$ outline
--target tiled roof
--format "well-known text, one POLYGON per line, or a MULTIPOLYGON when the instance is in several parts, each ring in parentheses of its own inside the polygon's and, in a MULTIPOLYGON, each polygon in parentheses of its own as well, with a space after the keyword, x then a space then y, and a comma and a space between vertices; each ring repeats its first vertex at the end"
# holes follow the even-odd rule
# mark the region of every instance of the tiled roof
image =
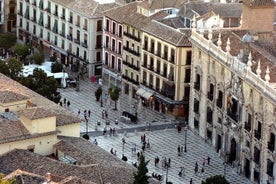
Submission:
POLYGON ((52 111, 51 110, 39 107, 35 108, 30 108, 18 111, 19 114, 24 116, 31 120, 39 119, 43 118, 52 117, 57 116, 55 115, 57 114, 52 111))
POLYGON ((6 103, 20 101, 29 99, 30 98, 24 95, 19 94, 12 91, 6 90, 2 91, 0 91, 0 103, 6 103))
POLYGON ((57 114, 56 117, 56 124, 57 126, 61 126, 70 124, 74 124, 80 122, 80 119, 77 117, 71 115, 63 114, 57 114))
MULTIPOLYGON (((265 72, 268 66, 270 70, 270 82, 275 84, 276 80, 276 57, 271 54, 273 53, 270 53, 264 48, 258 44, 258 41, 252 42, 246 45, 241 42, 242 37, 246 34, 247 30, 224 30, 222 31, 221 32, 221 39, 222 43, 221 47, 225 52, 226 50, 226 44, 228 37, 230 40, 230 48, 231 48, 230 52, 232 56, 237 56, 240 52, 240 50, 244 50, 246 46, 247 48, 248 46, 248 53, 251 52, 253 61, 252 63, 252 67, 251 67, 253 72, 256 73, 257 65, 259 60, 260 60, 261 68, 261 77, 264 81, 265 77, 265 72)), ((214 32, 213 35, 213 41, 216 45, 217 44, 218 32, 214 32)))
POLYGON ((167 18, 161 19, 163 20, 157 20, 160 22, 171 27, 175 29, 181 28, 185 28, 183 20, 184 19, 178 16, 177 17, 167 18))
POLYGON ((129 3, 123 6, 120 6, 112 9, 105 12, 104 13, 105 16, 109 17, 109 18, 122 23, 127 17, 131 15, 136 13, 137 11, 137 4, 139 3, 135 2, 131 2, 133 3, 129 3))
POLYGON ((223 3, 197 2, 190 2, 188 3, 187 3, 182 7, 178 13, 179 16, 184 17, 188 17, 192 18, 191 15, 191 11, 198 16, 201 16, 207 13, 212 11, 216 14, 223 18, 229 17, 227 18, 232 18, 234 17, 239 18, 241 17, 242 9, 242 4, 240 3, 223 3))
POLYGON ((34 183, 39 184, 37 183, 42 183, 47 182, 47 179, 45 177, 35 174, 18 169, 16 170, 3 178, 6 180, 7 180, 15 178, 16 180, 16 184, 34 183))
POLYGON ((39 137, 50 135, 54 135, 57 134, 57 131, 53 131, 44 133, 34 134, 30 134, 30 133, 20 121, 14 121, 3 119, 0 118, 0 144, 22 140, 24 140, 39 137))
POLYGON ((191 46, 191 44, 189 40, 190 34, 191 33, 190 30, 183 31, 183 32, 172 28, 159 22, 155 21, 151 21, 148 25, 143 28, 143 30, 149 34, 150 34, 173 45, 178 46, 191 46))
MULTIPOLYGON (((0 73, 0 91, 11 91, 19 96, 23 96, 28 97, 29 104, 32 104, 32 106, 40 107, 46 107, 46 109, 49 109, 57 115, 62 115, 66 116, 67 120, 68 121, 63 120, 57 122, 57 126, 61 126, 66 124, 66 122, 69 124, 78 119, 78 118, 69 111, 66 109, 61 107, 57 104, 52 101, 51 101, 35 92, 31 90, 17 82, 11 79, 0 73), (71 122, 70 120, 70 116, 72 120, 71 122)), ((79 120, 75 122, 81 122, 81 119, 79 119, 79 120)))
POLYGON ((123 2, 119 1, 118 5, 115 1, 114 3, 101 4, 93 0, 52 0, 52 1, 65 7, 72 10, 73 11, 86 16, 91 17, 98 16, 100 15, 102 11, 107 11, 105 10, 110 9, 117 6, 121 3, 123 2))
POLYGON ((244 4, 251 7, 267 6, 274 6, 275 4, 273 0, 243 0, 243 4, 244 4))
POLYGON ((183 3, 187 2, 187 0, 145 0, 143 1, 138 5, 144 8, 150 10, 148 9, 153 10, 167 8, 179 8, 181 7, 183 3))
POLYGON ((24 150, 16 149, 1 156, 0 157, 0 172, 7 174, 12 172, 17 169, 19 169, 36 174, 43 176, 44 175, 49 172, 53 174, 64 178, 69 177, 77 177, 83 180, 96 183, 103 183, 124 184, 128 184, 132 183, 132 178, 133 173, 136 169, 132 166, 128 164, 120 159, 112 155, 101 148, 81 138, 69 138, 59 137, 63 142, 56 144, 57 148, 64 151, 66 155, 73 156, 76 160, 81 161, 82 165, 77 165, 67 164, 24 150))

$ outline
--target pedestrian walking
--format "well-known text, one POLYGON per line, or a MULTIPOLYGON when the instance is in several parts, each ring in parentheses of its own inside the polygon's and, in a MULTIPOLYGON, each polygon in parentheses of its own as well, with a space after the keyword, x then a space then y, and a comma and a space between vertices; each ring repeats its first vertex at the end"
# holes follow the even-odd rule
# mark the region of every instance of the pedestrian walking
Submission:
POLYGON ((105 117, 108 118, 108 114, 106 109, 105 112, 105 117))
POLYGON ((210 165, 210 159, 211 159, 208 155, 207 160, 207 164, 210 165))
POLYGON ((102 113, 102 119, 104 119, 105 115, 105 110, 103 110, 102 113))
POLYGON ((97 139, 94 139, 93 144, 98 145, 97 139))
POLYGON ((181 149, 179 144, 177 150, 178 152, 178 156, 180 156, 180 153, 181 149))
POLYGON ((70 101, 68 99, 67 104, 68 109, 70 106, 70 101))
POLYGON ((197 162, 196 162, 194 170, 195 171, 195 175, 197 175, 198 171, 198 166, 197 162))
POLYGON ((112 136, 112 132, 113 132, 112 128, 110 128, 109 135, 112 136))
POLYGON ((110 153, 113 154, 114 154, 113 149, 114 148, 111 148, 110 153))
POLYGON ((88 112, 88 116, 90 119, 91 112, 89 108, 88 112))
POLYGON ((170 157, 169 159, 168 157, 168 167, 170 167, 171 161, 170 157))
POLYGON ((204 167, 202 167, 201 172, 202 177, 204 173, 204 167))
POLYGON ((80 115, 80 108, 78 112, 78 118, 80 115))
POLYGON ((62 106, 62 101, 59 102, 60 106, 62 106))
POLYGON ((193 179, 191 178, 190 180, 190 184, 193 184, 193 179))
POLYGON ((137 154, 137 158, 139 161, 140 156, 140 152, 138 152, 137 154))
POLYGON ((204 157, 202 161, 202 166, 205 167, 206 159, 204 157))
POLYGON ((115 133, 115 128, 113 128, 112 131, 113 136, 115 136, 116 132, 115 133))
POLYGON ((63 101, 64 105, 66 105, 66 101, 67 101, 65 97, 63 101))

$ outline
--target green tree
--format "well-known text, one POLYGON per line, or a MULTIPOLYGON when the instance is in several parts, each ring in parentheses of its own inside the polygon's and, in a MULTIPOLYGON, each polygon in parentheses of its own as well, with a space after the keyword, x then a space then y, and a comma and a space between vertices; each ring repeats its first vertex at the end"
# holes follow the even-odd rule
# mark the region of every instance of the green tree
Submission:
POLYGON ((61 97, 59 92, 57 92, 58 85, 56 79, 55 79, 52 77, 47 77, 47 75, 43 70, 36 68, 35 70, 34 68, 33 74, 25 78, 26 77, 21 77, 20 82, 22 84, 36 92, 45 97, 57 103, 60 101, 61 97))
POLYGON ((0 34, 0 47, 5 49, 6 50, 12 47, 16 42, 16 35, 13 33, 7 32, 9 33, 0 34))
POLYGON ((51 72, 54 73, 62 72, 63 68, 63 65, 61 63, 57 62, 53 62, 51 66, 51 72))
POLYGON ((5 60, 0 62, 0 73, 1 73, 13 79, 15 79, 19 77, 22 71, 23 67, 21 62, 14 58, 9 58, 5 60))
POLYGON ((3 179, 4 176, 1 172, 0 175, 0 184, 15 184, 16 182, 16 180, 15 179, 11 179, 7 180, 3 179))
POLYGON ((206 181, 202 181, 202 184, 229 184, 229 183, 225 178, 224 176, 220 175, 214 175, 216 176, 212 176, 206 179, 206 181))
POLYGON ((30 46, 28 45, 20 44, 16 44, 13 48, 14 52, 18 55, 22 57, 23 60, 27 59, 26 58, 30 53, 29 48, 30 50, 30 46))
POLYGON ((45 58, 44 52, 40 49, 39 48, 39 52, 37 52, 33 53, 33 54, 31 58, 34 62, 34 64, 40 65, 44 62, 45 58))
POLYGON ((141 154, 139 158, 140 163, 139 164, 137 170, 134 174, 134 180, 133 184, 148 184, 149 182, 148 183, 149 176, 147 176, 148 171, 147 166, 148 162, 149 164, 149 160, 147 161, 145 161, 145 158, 143 154, 141 154))
POLYGON ((115 110, 117 110, 117 102, 119 98, 120 92, 120 87, 119 89, 116 85, 115 87, 111 88, 108 89, 109 94, 112 101, 113 100, 115 103, 115 110))

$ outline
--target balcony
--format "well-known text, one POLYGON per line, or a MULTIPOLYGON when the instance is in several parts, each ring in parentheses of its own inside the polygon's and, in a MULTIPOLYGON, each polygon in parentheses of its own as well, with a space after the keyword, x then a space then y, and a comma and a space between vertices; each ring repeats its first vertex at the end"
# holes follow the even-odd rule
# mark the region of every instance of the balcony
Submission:
POLYGON ((261 139, 261 132, 257 130, 255 130, 254 133, 254 137, 259 140, 261 139))
POLYGON ((23 11, 21 10, 20 12, 19 10, 17 14, 21 16, 23 16, 23 11))
POLYGON ((36 1, 33 1, 32 5, 35 6, 37 6, 36 1))
POLYGON ((207 95, 209 100, 212 101, 213 101, 213 93, 209 92, 208 93, 207 95))
POLYGON ((195 88, 198 92, 200 89, 200 84, 198 83, 194 83, 194 90, 195 88))
POLYGON ((46 29, 50 30, 50 25, 46 24, 45 27, 46 29))
POLYGON ((51 13, 50 8, 45 8, 44 10, 49 13, 51 13))
POLYGON ((60 18, 64 20, 65 20, 65 15, 61 15, 60 18))
POLYGON ((53 14, 58 17, 58 12, 56 10, 53 14))
POLYGON ((268 149, 273 153, 275 150, 275 143, 273 142, 268 142, 268 149))
POLYGON ((80 40, 76 38, 74 40, 75 43, 80 44, 80 40))
POLYGON ((248 131, 249 133, 251 130, 251 124, 247 122, 245 122, 244 125, 244 129, 248 131))
POLYGON ((36 23, 37 19, 36 21, 36 17, 32 17, 31 20, 32 22, 36 23))
POLYGON ((11 20, 16 20, 16 16, 18 15, 11 13, 8 15, 8 19, 11 20))
POLYGON ((88 48, 88 47, 86 42, 82 42, 82 44, 81 44, 84 48, 88 48))
POLYGON ((227 110, 227 114, 230 118, 236 122, 238 122, 238 115, 234 113, 229 110, 227 110))
POLYGON ((72 35, 67 35, 67 39, 71 41, 72 41, 72 35))
POLYGON ((216 105, 218 106, 216 107, 222 108, 222 100, 221 99, 217 99, 216 105))
POLYGON ((65 33, 61 31, 60 31, 59 35, 62 35, 60 36, 65 37, 65 33))
POLYGON ((78 21, 77 23, 76 21, 75 26, 80 27, 80 23, 78 21))
POLYGON ((86 30, 87 32, 87 26, 83 26, 83 30, 86 30))

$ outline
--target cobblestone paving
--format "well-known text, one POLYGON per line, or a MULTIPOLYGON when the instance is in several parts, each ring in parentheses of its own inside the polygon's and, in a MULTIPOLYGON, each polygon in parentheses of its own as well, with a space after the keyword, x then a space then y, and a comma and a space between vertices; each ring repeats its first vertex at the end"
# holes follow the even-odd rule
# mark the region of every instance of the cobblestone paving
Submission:
MULTIPOLYGON (((203 179, 210 176, 220 174, 224 174, 224 168, 223 161, 210 145, 209 145, 191 131, 188 129, 187 140, 187 152, 180 156, 177 155, 177 149, 178 145, 184 146, 185 132, 178 133, 175 129, 165 129, 158 131, 150 131, 120 134, 116 136, 105 135, 107 136, 90 137, 92 142, 96 137, 100 147, 109 152, 111 148, 117 151, 117 156, 121 157, 123 152, 122 139, 124 137, 126 141, 124 148, 124 153, 128 158, 128 162, 131 164, 137 161, 137 155, 131 153, 131 148, 135 143, 137 146, 137 151, 141 151, 141 142, 140 136, 145 133, 151 144, 151 148, 146 150, 145 153, 146 159, 150 161, 148 167, 150 175, 153 172, 163 175, 164 179, 162 183, 165 183, 166 177, 166 170, 161 165, 162 157, 171 158, 171 166, 168 170, 168 180, 176 184, 184 184, 189 183, 191 177, 193 178, 194 184, 200 184, 203 179), (197 162, 199 166, 199 171, 201 171, 203 159, 208 157, 207 156, 211 157, 211 165, 205 165, 205 171, 203 175, 194 175, 194 169, 195 163, 197 162), (185 176, 179 177, 178 173, 183 165, 185 168, 185 176), (155 168, 154 164, 154 159, 157 155, 160 159, 159 165, 155 168)), ((103 99, 103 107, 95 99, 94 93, 99 86, 97 83, 91 83, 88 79, 80 81, 80 91, 77 91, 73 88, 60 89, 62 100, 65 98, 71 102, 69 109, 73 113, 77 115, 79 110, 81 111, 80 117, 83 117, 83 111, 91 109, 91 116, 88 122, 88 132, 92 133, 96 130, 101 131, 105 126, 105 119, 102 118, 102 110, 108 110, 108 119, 112 124, 106 127, 108 131, 110 127, 118 129, 143 126, 148 127, 149 123, 154 124, 167 124, 169 125, 177 123, 173 121, 168 117, 163 114, 151 110, 138 107, 137 111, 139 120, 137 124, 129 123, 122 123, 120 120, 120 115, 122 111, 135 112, 133 108, 134 101, 131 101, 128 96, 121 95, 118 104, 118 111, 113 110, 115 104, 106 99, 103 99), (119 125, 114 124, 115 119, 119 119, 119 125), (96 126, 98 120, 101 122, 101 126, 96 126)), ((227 164, 226 171, 226 178, 233 184, 251 184, 245 177, 238 175, 236 171, 227 164)), ((81 122, 81 133, 86 132, 86 122, 81 122)), ((105 88, 103 94, 107 93, 105 88)))

